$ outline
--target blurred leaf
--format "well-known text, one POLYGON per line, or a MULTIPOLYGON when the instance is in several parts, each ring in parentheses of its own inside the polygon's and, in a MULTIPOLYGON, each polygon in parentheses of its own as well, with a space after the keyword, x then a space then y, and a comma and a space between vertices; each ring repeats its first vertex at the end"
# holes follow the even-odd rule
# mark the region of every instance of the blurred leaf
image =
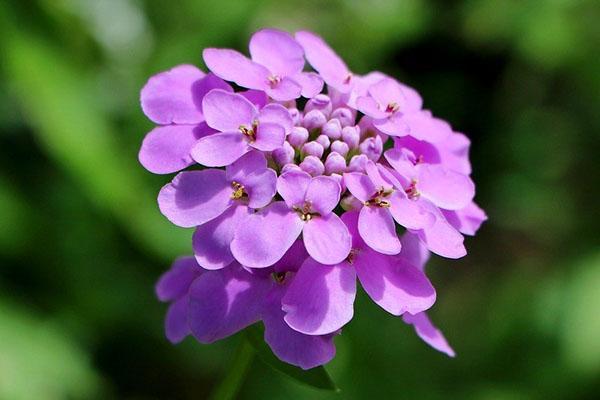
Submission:
POLYGON ((121 224, 140 245, 167 259, 188 251, 190 232, 175 227, 160 216, 155 203, 155 192, 144 187, 141 177, 142 169, 137 162, 135 155, 124 152, 119 144, 118 135, 104 114, 99 111, 98 100, 85 74, 79 69, 66 52, 40 39, 6 23, 4 29, 10 32, 11 40, 2 44, 3 56, 1 60, 12 78, 11 83, 30 123, 35 127, 34 131, 50 156, 71 174, 88 194, 89 198, 98 208, 108 210, 119 220, 121 224))
POLYGON ((17 400, 24 399, 43 399, 92 398, 98 395, 99 379, 85 353, 73 343, 68 336, 50 324, 40 321, 25 310, 10 306, 0 299, 0 398, 17 400))
POLYGON ((245 330, 246 336, 256 351, 260 359, 274 369, 299 382, 314 388, 339 392, 340 390, 333 381, 329 374, 323 366, 316 367, 309 370, 303 370, 281 361, 274 355, 264 340, 264 328, 259 324, 255 324, 245 330))

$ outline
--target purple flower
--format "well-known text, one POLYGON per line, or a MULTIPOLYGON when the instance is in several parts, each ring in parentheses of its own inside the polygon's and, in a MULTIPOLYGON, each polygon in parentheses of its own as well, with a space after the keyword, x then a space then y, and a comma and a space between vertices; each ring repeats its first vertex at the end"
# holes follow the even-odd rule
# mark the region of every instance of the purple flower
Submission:
POLYGON ((287 110, 279 104, 269 104, 259 110, 248 100, 243 96, 218 89, 209 92, 204 98, 202 103, 205 116, 208 126, 220 132, 200 138, 192 150, 192 156, 198 163, 212 167, 227 166, 254 148, 261 151, 272 151, 282 146, 286 136, 292 129, 292 120, 287 110))
POLYGON ((249 59, 242 54, 234 50, 209 48, 204 50, 203 55, 204 60, 209 69, 218 76, 228 81, 232 81, 242 87, 253 89, 262 90, 275 100, 281 101, 292 100, 301 96, 312 97, 318 94, 322 90, 323 80, 317 74, 302 72, 304 65, 303 49, 287 32, 271 29, 263 29, 252 36, 249 47, 252 60, 249 59))
POLYGON ((336 214, 332 212, 339 201, 341 189, 337 181, 331 177, 323 176, 312 178, 307 172, 289 171, 280 176, 277 181, 277 190, 284 200, 275 202, 257 213, 250 216, 244 221, 244 226, 237 230, 231 245, 232 252, 237 260, 244 265, 253 268, 262 268, 272 265, 280 259, 302 233, 307 252, 313 258, 323 264, 336 264, 345 259, 350 252, 351 238, 347 228, 336 214))
POLYGON ((202 344, 219 340, 260 321, 265 325, 265 340, 281 360, 306 369, 327 363, 335 354, 333 339, 353 317, 357 280, 376 304, 414 327, 417 335, 433 347, 451 356, 455 354, 424 312, 434 304, 437 294, 423 271, 431 252, 451 259, 465 256, 464 235, 474 235, 488 216, 474 201, 475 186, 470 176, 469 140, 423 108, 422 98, 414 89, 378 71, 356 76, 343 61, 318 35, 304 31, 291 34, 266 28, 251 36, 249 57, 230 49, 206 49, 202 55, 212 73, 205 74, 194 66, 182 65, 152 77, 142 90, 141 101, 144 112, 158 126, 145 137, 138 158, 151 173, 181 172, 158 193, 159 210, 175 225, 195 229, 192 240, 194 256, 178 259, 156 286, 158 298, 171 303, 166 318, 166 336, 175 343, 191 333, 202 344), (305 57, 316 72, 304 72, 305 57), (245 89, 237 92, 225 80, 245 89), (301 96, 308 98, 307 102, 295 100, 301 96))

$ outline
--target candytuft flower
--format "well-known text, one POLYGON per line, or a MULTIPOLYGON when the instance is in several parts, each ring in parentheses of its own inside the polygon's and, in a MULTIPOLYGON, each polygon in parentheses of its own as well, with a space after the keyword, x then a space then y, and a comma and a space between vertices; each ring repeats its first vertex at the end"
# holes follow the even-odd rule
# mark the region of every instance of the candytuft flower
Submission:
POLYGON ((212 343, 258 322, 265 326, 265 340, 279 359, 305 369, 328 363, 335 355, 334 339, 353 317, 358 281, 375 304, 414 327, 416 334, 432 347, 451 356, 455 353, 425 312, 435 304, 436 292, 423 269, 431 253, 452 259, 467 255, 463 235, 474 235, 487 217, 474 201, 475 191, 468 154, 470 140, 424 108, 418 91, 380 72, 356 75, 322 38, 305 30, 294 34, 265 28, 252 36, 249 47, 250 58, 233 49, 206 49, 202 54, 210 73, 185 64, 153 76, 141 91, 142 110, 158 126, 145 137, 139 156, 141 164, 153 173, 166 174, 181 171, 158 193, 159 210, 174 224, 195 230, 190 248, 195 256, 179 258, 157 283, 156 291, 159 299, 170 303, 165 324, 167 339, 177 343, 190 334, 203 343, 212 343), (315 71, 305 72, 305 58, 315 71), (230 82, 244 89, 236 92, 230 82))

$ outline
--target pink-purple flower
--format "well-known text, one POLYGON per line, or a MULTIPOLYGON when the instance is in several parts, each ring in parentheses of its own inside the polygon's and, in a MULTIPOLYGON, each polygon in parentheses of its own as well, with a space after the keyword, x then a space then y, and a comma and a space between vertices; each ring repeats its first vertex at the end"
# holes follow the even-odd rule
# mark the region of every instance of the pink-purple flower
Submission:
POLYGON ((281 360, 305 369, 328 363, 335 355, 334 339, 353 317, 358 282, 377 305, 415 328, 416 334, 432 347, 451 356, 455 353, 425 312, 435 304, 436 292, 423 269, 431 253, 451 259, 467 255, 463 235, 474 235, 487 217, 474 201, 475 191, 468 154, 470 140, 424 108, 419 92, 379 71, 357 76, 321 37, 306 31, 291 33, 266 28, 251 36, 248 57, 233 49, 206 49, 202 56, 210 71, 206 73, 191 65, 182 65, 152 77, 141 91, 142 111, 158 126, 145 137, 139 156, 142 165, 155 174, 179 173, 159 192, 159 209, 174 225, 195 229, 190 249, 194 257, 179 258, 157 283, 156 291, 159 299, 170 303, 165 323, 167 339, 177 343, 190 334, 202 343, 211 343, 259 322, 265 326, 265 341, 281 360))

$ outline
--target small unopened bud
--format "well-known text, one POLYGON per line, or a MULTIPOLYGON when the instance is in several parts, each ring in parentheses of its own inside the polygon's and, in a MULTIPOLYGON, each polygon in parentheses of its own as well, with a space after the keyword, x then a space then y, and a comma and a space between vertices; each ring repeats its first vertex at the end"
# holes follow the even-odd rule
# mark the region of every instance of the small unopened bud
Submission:
POLYGON ((378 135, 374 137, 371 137, 366 139, 360 144, 359 148, 361 153, 367 156, 370 160, 375 162, 378 161, 382 154, 383 150, 383 144, 381 139, 378 135))
POLYGON ((363 172, 365 171, 365 167, 367 163, 369 160, 366 155, 362 154, 358 155, 353 156, 348 165, 347 171, 351 172, 363 172))
POLYGON ((322 126, 322 134, 323 134, 329 137, 330 139, 335 140, 339 139, 341 136, 342 131, 342 127, 340 121, 337 119, 332 119, 322 126))
POLYGON ((306 113, 313 110, 318 110, 322 112, 327 118, 332 110, 332 105, 331 100, 328 96, 323 94, 320 94, 308 100, 304 109, 306 113))
POLYGON ((297 126, 293 127, 291 133, 287 137, 287 141, 294 147, 298 148, 304 144, 307 140, 309 136, 309 133, 307 129, 303 127, 297 126))
POLYGON ((342 138, 344 142, 348 145, 350 149, 355 149, 358 147, 360 139, 360 132, 358 126, 345 126, 342 131, 342 138))
POLYGON ((293 125, 299 125, 302 119, 302 115, 300 111, 296 108, 289 108, 288 111, 292 119, 293 125))
POLYGON ((325 150, 329 148, 330 144, 330 138, 324 135, 320 135, 314 140, 317 142, 321 144, 325 150))
POLYGON ((344 107, 341 107, 336 109, 331 113, 330 118, 335 118, 339 120, 342 126, 342 127, 354 125, 356 116, 354 112, 348 108, 344 107))
POLYGON ((302 152, 307 155, 312 156, 319 158, 323 155, 324 150, 323 146, 319 143, 315 141, 311 141, 304 144, 302 148, 302 152))
POLYGON ((295 154, 294 148, 287 142, 284 142, 282 147, 279 148, 272 151, 272 155, 273 159, 279 166, 283 166, 289 163, 293 163, 295 154))
POLYGON ((303 120, 302 124, 305 128, 309 130, 309 131, 314 129, 319 128, 327 122, 327 118, 325 116, 321 111, 317 110, 312 110, 305 114, 303 120))
POLYGON ((308 156, 300 163, 299 167, 304 171, 308 173, 312 176, 318 176, 323 174, 325 169, 323 164, 321 160, 314 156, 308 156))
POLYGON ((334 153, 334 152, 339 154, 344 157, 348 154, 349 150, 349 145, 344 142, 339 140, 335 140, 331 145, 331 152, 334 153))
POLYGON ((338 174, 345 172, 346 168, 346 161, 344 157, 338 153, 332 152, 328 156, 325 162, 325 174, 339 173, 338 174))
POLYGON ((289 164, 284 165, 281 171, 281 175, 282 174, 289 171, 302 171, 302 170, 298 165, 291 163, 289 164))

